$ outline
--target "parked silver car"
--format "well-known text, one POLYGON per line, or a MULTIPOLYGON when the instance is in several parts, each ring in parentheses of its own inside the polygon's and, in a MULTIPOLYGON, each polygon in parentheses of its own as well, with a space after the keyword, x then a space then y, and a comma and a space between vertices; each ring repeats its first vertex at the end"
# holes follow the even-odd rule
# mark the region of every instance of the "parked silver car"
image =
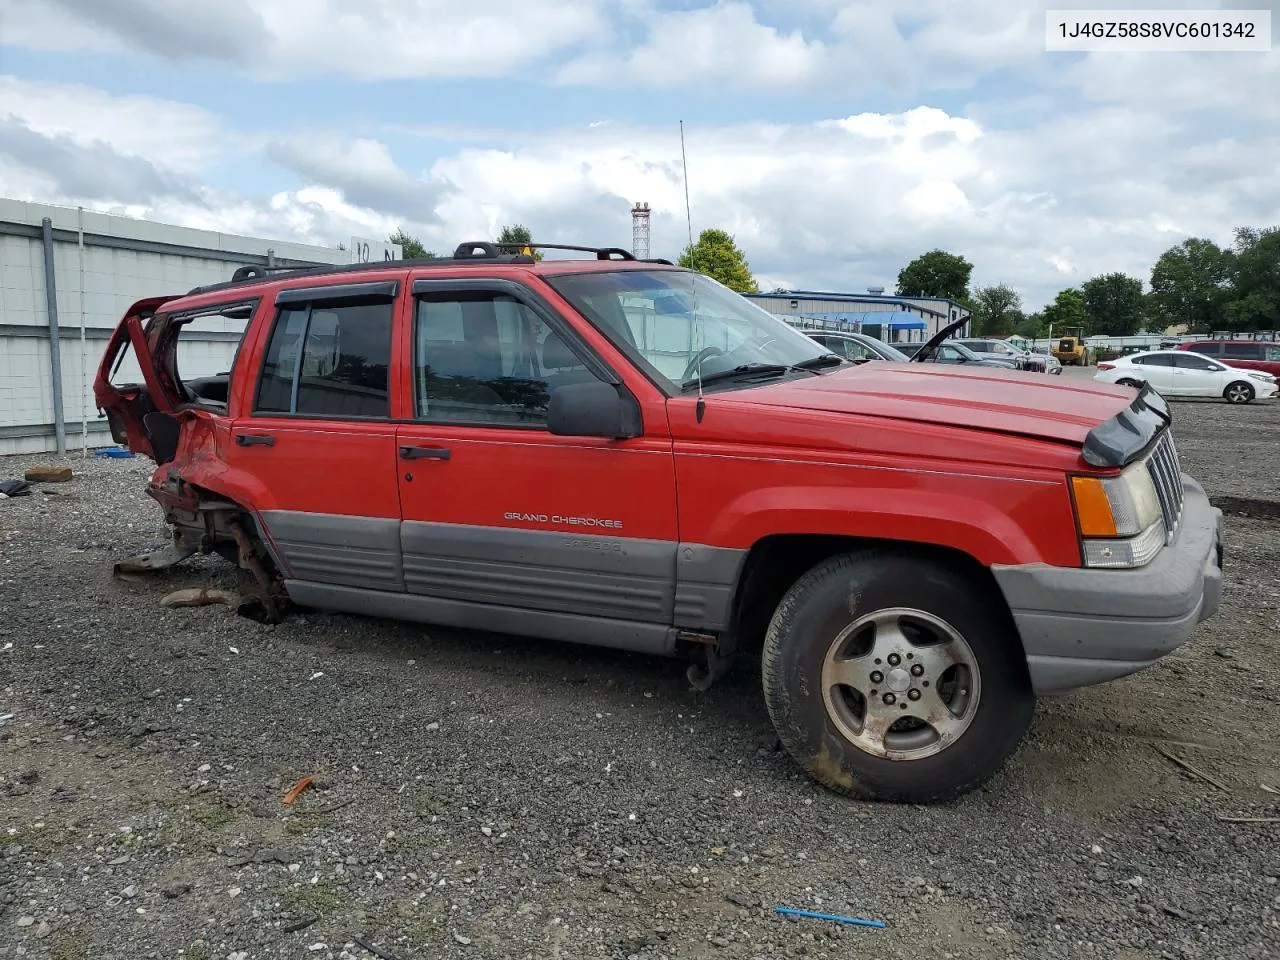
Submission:
POLYGON ((1019 348, 1004 340, 992 338, 967 338, 954 341, 961 344, 983 359, 1000 360, 1013 363, 1017 369, 1041 372, 1048 372, 1047 356, 1038 354, 1019 348))
POLYGON ((854 361, 879 360, 906 362, 909 357, 891 345, 865 334, 850 332, 818 331, 810 332, 806 331, 806 336, 842 357, 854 361))

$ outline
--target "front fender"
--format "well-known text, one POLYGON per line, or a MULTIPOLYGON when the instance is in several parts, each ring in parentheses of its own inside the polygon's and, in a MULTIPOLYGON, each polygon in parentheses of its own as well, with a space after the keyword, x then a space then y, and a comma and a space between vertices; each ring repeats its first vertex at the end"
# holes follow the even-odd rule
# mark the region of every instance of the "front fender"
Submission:
MULTIPOLYGON (((1046 562, 1073 565, 1079 562, 1074 537, 1069 537, 1069 550, 1063 550, 1062 538, 1045 536, 1056 531, 1075 530, 1068 505, 1052 509, 1043 493, 1056 488, 1046 484, 1035 491, 1010 489, 1003 498, 977 497, 963 491, 909 490, 884 487, 791 486, 754 489, 725 504, 710 523, 708 543, 730 543, 747 547, 768 536, 783 534, 831 535, 904 541, 946 547, 965 553, 984 565, 1046 562)), ((1066 493, 1058 488, 1057 502, 1066 505, 1066 493)))

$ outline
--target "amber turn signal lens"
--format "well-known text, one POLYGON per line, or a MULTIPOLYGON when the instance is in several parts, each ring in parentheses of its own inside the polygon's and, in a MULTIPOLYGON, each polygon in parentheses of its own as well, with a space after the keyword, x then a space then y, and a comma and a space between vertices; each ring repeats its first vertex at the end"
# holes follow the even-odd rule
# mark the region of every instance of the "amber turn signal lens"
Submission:
POLYGON ((1081 535, 1085 537, 1115 537, 1117 532, 1110 502, 1101 480, 1094 477, 1075 476, 1071 479, 1081 535))

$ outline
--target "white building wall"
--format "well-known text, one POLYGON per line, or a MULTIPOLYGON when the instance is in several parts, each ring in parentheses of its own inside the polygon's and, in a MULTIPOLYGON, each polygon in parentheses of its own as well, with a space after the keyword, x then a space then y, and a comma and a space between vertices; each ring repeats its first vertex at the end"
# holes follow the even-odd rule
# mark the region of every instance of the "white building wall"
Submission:
MULTIPOLYGON (((55 446, 53 390, 41 223, 47 216, 52 222, 64 418, 68 451, 113 445, 104 419, 99 419, 92 395, 92 384, 108 337, 130 305, 149 296, 182 294, 196 286, 228 280, 237 266, 266 263, 269 253, 277 262, 350 263, 350 251, 184 228, 59 207, 0 199, 0 455, 52 451, 55 446), (87 445, 82 437, 82 418, 88 418, 87 445), (86 238, 83 249, 77 241, 81 225, 86 238), (81 325, 86 329, 84 347, 80 339, 81 325)), ((180 346, 179 365, 185 377, 210 375, 227 370, 237 345, 224 334, 243 331, 244 322, 219 319, 194 323, 180 346), (200 338, 201 331, 222 331, 224 339, 200 338)), ((137 382, 142 376, 130 356, 116 378, 117 382, 137 382)))

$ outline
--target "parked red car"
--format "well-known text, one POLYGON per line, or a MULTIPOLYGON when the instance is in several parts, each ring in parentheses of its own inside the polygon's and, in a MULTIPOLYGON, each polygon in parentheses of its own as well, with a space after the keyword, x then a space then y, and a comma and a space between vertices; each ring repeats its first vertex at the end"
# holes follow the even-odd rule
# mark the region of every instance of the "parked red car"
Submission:
POLYGON ((1228 366, 1240 368, 1261 370, 1280 378, 1280 342, 1231 339, 1233 340, 1206 340, 1177 343, 1176 349, 1193 351, 1211 357, 1228 366))
POLYGON ((265 617, 297 605, 693 658, 692 681, 704 688, 735 651, 760 649, 765 703, 782 742, 811 777, 841 792, 917 803, 951 798, 989 779, 1022 739, 1038 695, 1105 681, 1145 668, 1180 645, 1220 604, 1222 515, 1179 466, 1166 405, 1153 391, 927 363, 852 364, 713 280, 660 261, 640 261, 621 250, 589 250, 592 260, 544 260, 472 243, 445 259, 278 272, 242 267, 233 281, 135 303, 107 345, 94 391, 118 441, 158 462, 147 491, 163 508, 176 540, 160 564, 203 550, 238 561, 265 617), (183 329, 229 317, 249 321, 228 375, 184 378, 183 329), (133 351, 143 383, 111 382, 124 351, 133 351))

